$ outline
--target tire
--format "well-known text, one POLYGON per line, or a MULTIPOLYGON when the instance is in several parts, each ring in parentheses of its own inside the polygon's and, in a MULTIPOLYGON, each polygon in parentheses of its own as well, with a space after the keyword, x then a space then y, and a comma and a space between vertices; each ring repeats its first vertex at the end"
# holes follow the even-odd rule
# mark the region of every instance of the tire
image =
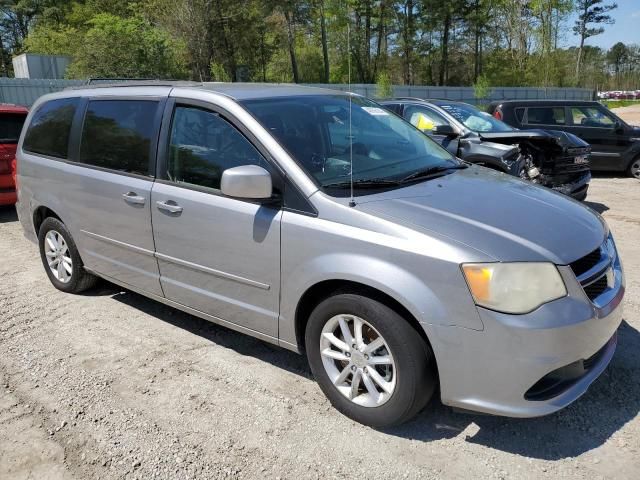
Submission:
POLYGON ((94 286, 97 282, 97 277, 86 272, 73 238, 64 224, 56 218, 48 217, 43 222, 39 230, 38 239, 41 259, 46 273, 54 287, 64 292, 78 294, 94 286), (50 261, 55 262, 50 266, 50 261))
POLYGON ((418 332, 399 314, 387 306, 375 300, 358 294, 345 293, 332 296, 319 303, 311 314, 305 332, 306 351, 311 369, 322 390, 335 408, 348 417, 360 423, 377 428, 388 427, 400 424, 410 419, 426 406, 432 396, 437 384, 433 354, 418 332), (362 347, 339 350, 332 341, 353 338, 356 344, 356 322, 362 322, 362 347), (375 342, 381 346, 370 352, 365 347, 375 342), (357 371, 358 385, 355 395, 352 390, 357 371), (330 341, 326 334, 337 332, 330 341), (393 362, 387 365, 376 364, 381 361, 393 362), (348 334, 343 329, 346 322, 348 334))
POLYGON ((640 179, 640 156, 638 156, 632 160, 629 165, 626 172, 628 176, 640 179))

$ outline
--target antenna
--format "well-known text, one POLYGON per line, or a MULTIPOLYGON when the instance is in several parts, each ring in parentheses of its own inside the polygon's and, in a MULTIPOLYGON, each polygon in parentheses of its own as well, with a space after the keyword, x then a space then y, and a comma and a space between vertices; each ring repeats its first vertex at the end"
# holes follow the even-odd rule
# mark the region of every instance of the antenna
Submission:
POLYGON ((356 205, 354 196, 353 173, 353 146, 352 123, 352 103, 351 80, 351 60, 350 37, 350 21, 351 19, 349 10, 347 5, 347 34, 348 78, 349 109, 349 146, 350 168, 350 196, 349 207, 355 207, 356 205))

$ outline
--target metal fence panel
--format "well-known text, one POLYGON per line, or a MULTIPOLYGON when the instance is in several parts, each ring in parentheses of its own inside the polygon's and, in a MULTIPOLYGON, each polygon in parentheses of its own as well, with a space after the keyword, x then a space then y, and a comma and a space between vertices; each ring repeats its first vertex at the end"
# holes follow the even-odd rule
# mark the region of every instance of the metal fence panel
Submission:
POLYGON ((71 86, 76 86, 85 83, 85 81, 77 80, 62 80, 32 79, 0 78, 0 103, 9 103, 21 105, 29 107, 41 96, 50 93, 59 91, 71 86))
MULTIPOLYGON (((594 91, 588 89, 570 88, 499 87, 491 88, 488 97, 484 99, 475 99, 473 87, 457 87, 413 86, 400 85, 393 87, 393 96, 400 97, 413 97, 427 99, 443 99, 467 102, 474 104, 485 104, 495 100, 518 99, 549 99, 592 100, 594 91)), ((45 94, 62 90, 68 87, 81 85, 87 82, 83 80, 51 80, 0 78, 0 102, 31 106, 37 98, 45 94)), ((343 91, 351 91, 358 94, 373 98, 377 97, 377 86, 373 84, 354 84, 350 87, 346 84, 308 84, 308 85, 343 91)))

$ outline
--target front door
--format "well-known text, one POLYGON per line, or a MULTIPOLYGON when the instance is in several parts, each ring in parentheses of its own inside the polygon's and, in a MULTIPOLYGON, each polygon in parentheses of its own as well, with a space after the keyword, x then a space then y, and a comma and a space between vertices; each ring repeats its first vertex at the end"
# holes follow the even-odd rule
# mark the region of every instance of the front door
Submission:
POLYGON ((459 138, 443 135, 439 135, 434 132, 435 127, 445 125, 449 125, 455 129, 456 127, 449 122, 441 115, 430 108, 418 105, 406 105, 404 109, 403 117, 417 128, 425 133, 455 156, 458 156, 459 142, 459 138))
POLYGON ((624 153, 631 146, 628 137, 622 129, 618 129, 615 118, 607 112, 605 108, 596 106, 573 106, 568 109, 570 125, 566 130, 578 136, 591 145, 592 151, 590 163, 593 170, 612 170, 619 171, 626 168, 624 153))
POLYGON ((280 223, 282 212, 279 205, 269 205, 222 196, 220 190, 221 175, 225 169, 243 165, 259 165, 272 172, 272 167, 252 144, 228 119, 211 109, 178 101, 172 109, 171 120, 164 158, 160 165, 159 179, 154 185, 152 193, 152 216, 155 244, 163 292, 168 299, 235 324, 277 338, 280 282, 280 223))

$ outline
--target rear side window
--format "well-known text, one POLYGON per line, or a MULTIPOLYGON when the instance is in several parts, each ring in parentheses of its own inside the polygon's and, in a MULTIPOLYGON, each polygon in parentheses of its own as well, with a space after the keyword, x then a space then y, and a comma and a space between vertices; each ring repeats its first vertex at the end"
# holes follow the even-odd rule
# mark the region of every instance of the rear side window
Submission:
POLYGON ((523 122, 524 115, 525 109, 523 108, 516 108, 515 111, 515 115, 518 122, 521 123, 523 122))
POLYGON ((565 118, 565 111, 564 107, 534 107, 528 108, 527 115, 527 123, 530 125, 563 125, 566 123, 565 118))
POLYGON ((133 174, 150 175, 151 168, 150 163, 152 140, 155 136, 156 124, 155 119, 159 103, 155 101, 139 100, 98 100, 89 102, 85 117, 82 135, 79 161, 85 164, 133 174))
POLYGON ((63 159, 67 159, 70 131, 75 113, 80 101, 78 98, 68 98, 66 99, 52 100, 42 105, 34 115, 28 128, 23 145, 23 150, 33 153, 41 154, 63 159))
POLYGON ((11 114, 0 114, 0 143, 5 144, 14 144, 18 142, 22 127, 27 116, 23 114, 11 114))

